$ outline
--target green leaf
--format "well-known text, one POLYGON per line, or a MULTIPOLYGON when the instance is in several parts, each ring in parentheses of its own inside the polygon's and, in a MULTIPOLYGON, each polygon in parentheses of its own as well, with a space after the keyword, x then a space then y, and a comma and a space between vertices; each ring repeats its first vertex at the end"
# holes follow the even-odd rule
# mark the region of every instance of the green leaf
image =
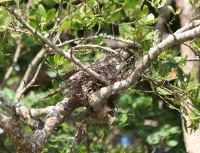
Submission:
POLYGON ((143 44, 142 42, 142 49, 145 51, 149 51, 150 50, 150 46, 151 40, 145 40, 143 44))
POLYGON ((135 109, 139 109, 143 110, 147 108, 147 107, 152 105, 152 98, 148 96, 141 96, 140 98, 136 98, 132 105, 133 108, 135 109))
POLYGON ((139 3, 140 5, 141 0, 125 0, 125 1, 124 5, 128 7, 134 7, 138 5, 139 3))
POLYGON ((29 25, 35 29, 37 29, 38 25, 36 22, 37 21, 30 21, 29 25))
POLYGON ((146 16, 148 16, 149 10, 148 12, 148 7, 149 6, 145 5, 143 7, 143 14, 146 16))
POLYGON ((119 124, 120 125, 122 125, 127 119, 128 118, 126 114, 121 114, 118 116, 119 124))
POLYGON ((131 102, 132 100, 132 99, 131 95, 127 94, 122 94, 122 96, 120 98, 120 103, 125 104, 127 104, 131 102))
POLYGON ((120 19, 121 15, 121 11, 116 11, 118 12, 113 13, 113 17, 110 18, 114 21, 112 22, 114 22, 120 19))
POLYGON ((72 29, 77 30, 82 30, 83 28, 83 24, 81 24, 76 22, 72 24, 71 27, 72 29))
MULTIPOLYGON (((173 94, 159 87, 157 87, 156 90, 159 94, 166 95, 171 95, 173 94)), ((165 87, 165 89, 166 89, 166 88, 165 87)))
POLYGON ((33 41, 34 43, 39 45, 40 43, 38 40, 34 39, 33 41))
POLYGON ((101 28, 108 29, 110 29, 110 24, 107 22, 101 21, 100 24, 101 24, 101 28))
POLYGON ((122 27, 123 26, 119 26, 119 30, 120 36, 123 36, 121 37, 125 38, 125 33, 122 27))
POLYGON ((196 69, 194 68, 193 67, 192 72, 190 79, 195 81, 194 82, 196 81, 196 69))
POLYGON ((89 5, 94 6, 98 5, 97 1, 95 0, 89 0, 88 4, 89 2, 89 5))
POLYGON ((57 102, 61 101, 62 97, 60 94, 56 94, 52 97, 55 102, 57 102))
POLYGON ((165 130, 162 130, 159 132, 159 136, 165 137, 169 136, 169 131, 165 130))
POLYGON ((35 16, 36 14, 36 10, 37 9, 33 8, 30 13, 29 16, 35 16))
POLYGON ((103 34, 99 34, 97 39, 95 40, 95 44, 100 45, 103 39, 103 34))
POLYGON ((86 147, 82 147, 79 153, 85 153, 86 151, 86 147))
POLYGON ((80 152, 80 146, 79 145, 75 145, 73 146, 74 152, 80 152))
POLYGON ((56 90, 57 89, 59 88, 59 84, 57 80, 56 79, 52 79, 52 84, 56 90))
POLYGON ((51 64, 51 66, 55 67, 56 64, 55 63, 53 58, 52 57, 48 57, 47 61, 51 64))
POLYGON ((146 35, 146 39, 150 39, 154 38, 154 35, 155 31, 151 32, 150 32, 146 35))
POLYGON ((41 4, 39 4, 38 9, 38 11, 42 18, 45 19, 46 17, 46 12, 44 6, 41 4))
POLYGON ((193 0, 189 0, 190 4, 193 5, 193 0))
POLYGON ((0 25, 2 25, 3 25, 3 28, 2 26, 0 29, 1 31, 5 31, 7 26, 8 25, 4 25, 2 24, 5 24, 5 21, 4 20, 8 17, 8 13, 7 10, 5 10, 1 8, 0 17, 0 25), (1 29, 2 28, 4 29, 1 29))
POLYGON ((35 17, 36 16, 29 16, 29 20, 37 22, 35 21, 37 21, 35 17))
POLYGON ((182 82, 184 82, 184 77, 182 69, 178 67, 177 69, 178 75, 178 79, 182 82))
POLYGON ((159 8, 163 7, 167 1, 168 0, 162 0, 160 1, 161 0, 157 1, 160 3, 156 6, 159 8))
POLYGON ((182 60, 180 58, 176 57, 172 58, 167 58, 166 60, 172 63, 176 64, 180 62, 182 60))
POLYGON ((176 140, 169 140, 167 143, 167 145, 171 147, 175 147, 178 143, 178 141, 176 140))
POLYGON ((170 128, 169 132, 171 133, 169 134, 175 134, 181 132, 179 126, 175 126, 171 128, 170 128))
POLYGON ((122 25, 123 30, 127 33, 130 34, 132 34, 129 28, 130 28, 128 24, 124 22, 122 25))
POLYGON ((169 5, 169 6, 166 7, 169 9, 174 15, 175 13, 173 7, 169 5))
MULTIPOLYGON (((1 26, 0 27, 0 32, 2 32, 6 30, 7 29, 7 25, 3 25, 1 26)), ((0 20, 0 22, 1 22, 1 21, 0 20)))
POLYGON ((13 0, 0 0, 0 2, 6 2, 11 1, 13 0))
POLYGON ((71 26, 72 21, 68 21, 64 23, 63 23, 57 31, 61 31, 66 29, 71 26))
POLYGON ((184 127, 187 133, 188 133, 187 126, 187 122, 184 116, 182 115, 183 120, 184 118, 184 127))
POLYGON ((60 54, 59 54, 56 52, 54 56, 54 60, 55 64, 59 65, 58 64, 59 58, 60 58, 60 54))
POLYGON ((2 93, 6 98, 10 100, 14 100, 16 92, 15 92, 12 90, 6 87, 4 89, 3 87, 2 93))
POLYGON ((56 13, 56 9, 54 8, 50 10, 49 10, 46 16, 46 23, 49 23, 53 21, 55 17, 56 13))
POLYGON ((197 115, 195 114, 200 115, 198 109, 195 108, 194 110, 189 113, 190 116, 194 118, 199 118, 199 116, 195 116, 197 115), (194 112, 194 113, 193 114, 193 112, 194 112))
POLYGON ((101 45, 100 43, 100 46, 105 47, 108 45, 106 43, 102 43, 101 45))
POLYGON ((148 18, 146 22, 144 23, 150 25, 155 23, 158 19, 160 17, 158 17, 154 19, 153 18, 155 17, 151 16, 154 14, 151 15, 150 13, 147 17, 148 18), (154 20, 151 20, 152 19, 154 20))
POLYGON ((64 59, 64 55, 63 57, 62 55, 58 63, 62 63, 64 59))
POLYGON ((153 133, 149 135, 148 134, 147 141, 149 144, 158 144, 160 140, 160 136, 159 138, 158 133, 153 133))
POLYGON ((190 81, 187 87, 187 89, 188 91, 197 89, 199 87, 195 86, 195 81, 191 81, 191 83, 190 81))

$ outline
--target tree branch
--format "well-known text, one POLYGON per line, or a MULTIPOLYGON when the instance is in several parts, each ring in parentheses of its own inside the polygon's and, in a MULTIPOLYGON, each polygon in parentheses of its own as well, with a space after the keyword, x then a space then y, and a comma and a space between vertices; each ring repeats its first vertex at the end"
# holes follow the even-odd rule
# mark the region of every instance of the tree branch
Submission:
POLYGON ((183 27, 175 32, 174 34, 179 34, 191 29, 192 29, 200 25, 200 20, 195 20, 193 21, 188 23, 183 27))
POLYGON ((33 78, 29 84, 25 87, 24 88, 19 94, 17 97, 15 102, 19 102, 20 98, 21 97, 24 92, 25 94, 25 90, 26 91, 31 87, 32 87, 35 82, 38 75, 42 67, 42 66, 46 60, 49 55, 50 55, 51 51, 49 51, 45 58, 43 60, 38 67, 38 68, 33 78))
POLYGON ((106 78, 100 75, 86 66, 73 56, 72 56, 71 52, 67 52, 67 53, 58 48, 56 45, 42 35, 24 21, 18 14, 13 11, 15 10, 7 10, 13 15, 14 15, 17 20, 20 21, 20 22, 24 27, 28 29, 39 38, 43 41, 54 50, 58 53, 63 56, 69 60, 73 62, 81 68, 81 69, 89 74, 96 79, 103 83, 108 85, 109 83, 106 78))
POLYGON ((0 93, 0 100, 4 105, 12 110, 13 108, 14 110, 15 104, 15 103, 11 101, 6 98, 0 93))
POLYGON ((9 132, 9 130, 12 130, 12 122, 11 117, 9 117, 5 116, 2 112, 1 114, 1 109, 0 111, 0 128, 2 128, 5 132, 9 132))
POLYGON ((10 114, 11 114, 11 109, 6 106, 1 102, 0 103, 0 107, 4 110, 10 114))
POLYGON ((44 144, 51 135, 54 130, 62 123, 63 123, 66 118, 74 111, 74 109, 81 106, 80 102, 75 94, 75 93, 79 92, 77 88, 73 88, 73 89, 69 91, 67 95, 61 102, 57 103, 55 107, 54 106, 54 111, 52 112, 47 115, 44 121, 44 127, 40 129, 37 129, 30 139, 31 142, 38 142, 31 145, 32 150, 39 152, 41 152, 44 144))
POLYGON ((29 82, 30 76, 33 71, 34 67, 38 64, 45 54, 47 50, 43 48, 43 50, 42 48, 39 52, 31 62, 28 67, 25 73, 21 82, 20 83, 19 87, 17 88, 16 95, 14 101, 17 101, 17 97, 19 97, 20 92, 21 92, 25 85, 24 82, 26 83, 29 82))
MULTIPOLYGON (((103 119, 98 119, 95 117, 94 117, 90 114, 88 114, 85 119, 84 122, 84 124, 92 124, 106 122, 114 122, 116 120, 116 116, 111 117, 103 119)), ((71 115, 66 119, 71 121, 74 122, 82 122, 85 116, 86 112, 81 112, 80 114, 78 113, 71 113, 71 115)))
MULTIPOLYGON (((139 44, 135 42, 128 40, 121 39, 116 37, 108 36, 104 35, 103 38, 104 39, 109 39, 122 42, 127 44, 128 45, 132 45, 138 47, 139 47, 139 44)), ((61 47, 67 44, 71 43, 75 41, 79 41, 82 40, 80 41, 87 40, 94 40, 98 39, 98 36, 93 36, 89 37, 83 38, 78 38, 63 42, 63 43, 56 45, 59 47, 61 47)))
POLYGON ((15 110, 15 103, 12 102, 7 99, 0 93, 0 101, 6 106, 10 108, 11 108, 12 112, 12 119, 11 117, 7 117, 4 115, 0 113, 0 127, 8 134, 12 141, 18 153, 19 152, 25 152, 24 150, 28 149, 26 148, 28 144, 28 139, 23 128, 21 126, 20 122, 20 118, 16 111, 15 110))
POLYGON ((145 71, 157 57, 157 56, 168 48, 172 47, 173 45, 182 43, 189 40, 200 37, 200 27, 196 27, 195 29, 189 30, 180 34, 173 34, 175 35, 175 39, 172 35, 169 35, 167 39, 164 40, 156 46, 151 49, 150 50, 148 54, 143 57, 143 63, 139 64, 137 67, 129 77, 129 78, 126 79, 120 82, 116 82, 112 85, 105 87, 102 88, 98 91, 89 95, 88 97, 89 99, 90 106, 98 108, 102 100, 107 98, 114 94, 117 94, 122 93, 127 89, 137 82, 137 81, 142 75, 145 71))

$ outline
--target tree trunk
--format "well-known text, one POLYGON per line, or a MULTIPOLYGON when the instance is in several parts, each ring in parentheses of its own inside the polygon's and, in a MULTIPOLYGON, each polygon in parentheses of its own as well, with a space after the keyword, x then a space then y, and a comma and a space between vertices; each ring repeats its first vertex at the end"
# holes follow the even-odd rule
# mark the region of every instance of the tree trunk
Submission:
MULTIPOLYGON (((184 136, 184 140, 186 148, 186 151, 189 153, 200 153, 200 131, 199 129, 194 132, 190 134, 190 132, 188 129, 188 134, 186 131, 184 127, 184 121, 182 117, 182 127, 184 136)), ((192 6, 189 2, 189 0, 176 0, 176 6, 178 7, 182 7, 182 11, 179 17, 180 17, 180 19, 181 27, 185 26, 192 17, 192 14, 193 10, 192 6)), ((190 73, 194 67, 197 68, 199 64, 199 62, 193 62, 189 61, 191 62, 187 62, 186 66, 183 69, 184 73, 190 73)), ((189 56, 187 57, 195 57, 194 53, 186 46, 182 44, 181 46, 182 52, 181 51, 181 56, 184 57, 187 55, 189 56)), ((199 69, 196 69, 196 82, 198 85, 199 81, 199 69)), ((187 122, 187 128, 190 124, 189 117, 185 116, 184 116, 187 122)), ((190 110, 186 110, 189 112, 190 112, 190 110)))

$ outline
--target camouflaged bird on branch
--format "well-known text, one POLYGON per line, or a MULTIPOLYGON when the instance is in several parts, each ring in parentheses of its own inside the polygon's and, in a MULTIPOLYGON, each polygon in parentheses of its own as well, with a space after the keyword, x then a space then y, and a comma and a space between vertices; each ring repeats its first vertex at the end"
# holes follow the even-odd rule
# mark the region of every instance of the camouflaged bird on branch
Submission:
MULTIPOLYGON (((100 57, 98 61, 89 64, 88 67, 89 68, 93 69, 92 70, 105 77, 112 83, 116 81, 118 77, 121 72, 121 66, 122 60, 127 58, 129 54, 127 52, 120 49, 119 49, 115 51, 117 52, 117 54, 113 52, 108 52, 100 57)), ((69 72, 68 72, 61 78, 66 81, 56 90, 48 95, 42 98, 43 99, 47 98, 61 92, 62 91, 67 88, 69 88, 76 85, 78 89, 79 88, 82 88, 82 85, 85 85, 87 89, 88 92, 91 93, 96 91, 105 86, 106 85, 93 78, 86 72, 83 71, 79 69, 77 70, 73 70, 69 72)))
MULTIPOLYGON (((86 115, 89 111, 90 116, 93 118, 105 121, 113 122, 116 119, 113 110, 118 102, 120 97, 120 94, 115 94, 110 96, 105 99, 102 99, 101 104, 96 107, 98 108, 90 106, 88 99, 90 95, 91 94, 99 90, 103 87, 108 86, 93 77, 92 77, 86 72, 83 71, 79 69, 68 72, 61 78, 66 81, 55 91, 51 93, 42 99, 49 97, 62 91, 67 88, 71 88, 65 97, 63 97, 63 101, 70 101, 70 107, 66 107, 69 108, 74 108, 78 106, 82 106, 86 108, 82 113, 86 115)), ((128 52, 119 49, 114 52, 109 52, 101 56, 98 61, 89 64, 88 67, 89 68, 108 79, 110 82, 112 84, 122 77, 118 77, 121 72, 121 64, 125 58, 126 59, 129 55, 128 52)))

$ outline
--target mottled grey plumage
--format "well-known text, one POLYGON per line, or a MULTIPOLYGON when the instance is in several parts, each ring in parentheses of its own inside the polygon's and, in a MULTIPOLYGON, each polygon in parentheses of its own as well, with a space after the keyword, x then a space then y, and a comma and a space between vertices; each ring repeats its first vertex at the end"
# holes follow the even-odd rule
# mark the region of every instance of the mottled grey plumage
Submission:
MULTIPOLYGON (((119 54, 117 54, 113 52, 109 52, 103 55, 95 62, 89 64, 88 67, 89 68, 90 68, 97 73, 105 77, 112 82, 115 82, 117 76, 120 74, 121 70, 121 65, 122 59, 123 59, 127 58, 129 54, 126 52, 119 49, 115 51, 119 54)), ((81 88, 81 84, 82 86, 83 84, 87 87, 90 92, 90 93, 95 91, 104 86, 106 86, 97 80, 91 77, 88 73, 84 72, 79 69, 80 70, 74 70, 67 73, 62 77, 63 81, 64 79, 65 81, 62 86, 52 93, 48 95, 41 99, 43 99, 49 97, 60 92, 65 89, 75 85, 78 85, 78 88, 81 88)))

